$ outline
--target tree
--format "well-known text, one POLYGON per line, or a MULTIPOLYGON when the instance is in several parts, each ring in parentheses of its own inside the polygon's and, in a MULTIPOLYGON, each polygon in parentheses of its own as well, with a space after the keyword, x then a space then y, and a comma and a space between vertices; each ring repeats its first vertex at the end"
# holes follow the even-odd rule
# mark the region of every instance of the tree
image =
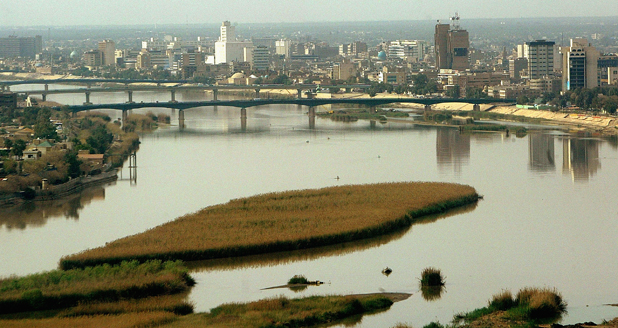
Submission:
POLYGON ((425 91, 427 85, 429 81, 429 78, 424 74, 418 74, 414 77, 413 82, 414 87, 413 89, 414 93, 419 94, 425 94, 426 89, 425 91))
POLYGON ((460 86, 458 85, 454 85, 453 87, 448 89, 446 92, 446 96, 450 98, 454 98, 455 99, 460 97, 460 86))
POLYGON ((77 151, 70 151, 72 152, 67 152, 65 156, 65 160, 68 165, 68 176, 72 178, 74 178, 79 177, 81 173, 80 168, 81 163, 82 165, 82 161, 78 159, 77 155, 77 151))
POLYGON ((86 141, 95 152, 100 154, 104 154, 113 140, 113 134, 107 131, 107 130, 104 126, 100 125, 95 128, 90 137, 88 137, 86 141))
POLYGON ((603 108, 607 113, 614 114, 618 108, 618 96, 611 96, 606 99, 604 103, 603 108))
POLYGON ((517 104, 522 105, 528 104, 530 101, 528 97, 524 95, 518 96, 516 100, 517 104))
POLYGON ((487 98, 488 98, 488 96, 481 88, 473 87, 469 87, 471 88, 466 88, 466 98, 480 99, 487 98))
POLYGON ((4 140, 4 147, 8 149, 12 148, 13 144, 13 141, 12 140, 7 138, 7 139, 4 140))
POLYGON ((396 86, 394 90, 396 94, 403 94, 409 91, 409 87, 406 85, 401 84, 396 86))
POLYGON ((34 137, 44 139, 57 139, 57 133, 55 125, 51 123, 50 119, 51 115, 51 112, 49 108, 44 107, 39 110, 36 123, 34 126, 34 137))
POLYGON ((19 158, 20 158, 23 156, 23 152, 26 148, 26 143, 25 141, 21 139, 17 139, 13 144, 12 153, 19 158))
POLYGON ((282 75, 277 76, 272 82, 274 84, 279 84, 290 85, 291 83, 291 81, 287 75, 282 74, 282 75))

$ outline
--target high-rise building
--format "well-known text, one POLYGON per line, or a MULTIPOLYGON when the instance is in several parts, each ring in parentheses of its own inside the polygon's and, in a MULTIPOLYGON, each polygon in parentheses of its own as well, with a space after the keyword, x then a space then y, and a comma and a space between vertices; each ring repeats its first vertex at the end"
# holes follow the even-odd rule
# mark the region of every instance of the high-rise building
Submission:
POLYGON ((235 26, 232 26, 230 22, 228 21, 224 21, 221 26, 220 29, 220 37, 219 41, 225 42, 230 41, 236 41, 235 26))
POLYGON ((448 61, 450 65, 450 69, 459 70, 465 70, 470 67, 468 58, 469 48, 469 35, 466 30, 456 29, 452 29, 449 31, 448 46, 448 51, 447 55, 448 61))
POLYGON ((215 44, 215 64, 237 62, 243 62, 248 60, 245 55, 247 53, 244 48, 249 48, 253 47, 253 43, 250 41, 237 41, 235 30, 235 26, 232 26, 229 21, 224 21, 220 29, 220 35, 219 39, 215 44))
POLYGON ((469 61, 468 57, 469 51, 469 35, 467 31, 462 29, 459 24, 459 16, 457 15, 451 18, 451 25, 438 23, 435 27, 435 47, 436 67, 439 69, 447 69, 464 70, 469 68, 469 61))
POLYGON ((364 42, 358 41, 351 43, 351 53, 354 55, 358 55, 358 54, 367 52, 368 50, 367 44, 364 42))
POLYGON ((285 56, 285 58, 289 58, 290 56, 290 51, 291 41, 286 39, 276 40, 276 54, 285 56))
POLYGON ((116 64, 115 50, 116 50, 114 41, 106 39, 98 43, 98 49, 102 54, 102 65, 105 66, 115 66, 116 64))
POLYGON ((83 60, 86 66, 93 67, 101 66, 102 64, 102 57, 103 53, 101 51, 97 50, 90 50, 92 51, 88 51, 83 54, 83 60))
POLYGON ((448 50, 448 33, 450 29, 450 24, 442 24, 438 23, 435 27, 435 33, 434 37, 435 43, 434 51, 435 49, 436 67, 438 69, 446 69, 450 68, 448 62, 447 54, 448 50))
POLYGON ((563 59, 562 91, 572 90, 578 88, 593 88, 599 86, 598 75, 598 60, 600 56, 600 52, 588 42, 587 39, 577 38, 579 39, 570 39, 570 47, 562 47, 561 51, 563 59))
POLYGON ((270 66, 270 52, 268 47, 264 46, 256 46, 253 51, 253 70, 262 71, 268 71, 270 66))
POLYGON ((34 37, 18 37, 12 36, 5 38, 0 38, 0 58, 8 58, 21 57, 34 58, 36 55, 41 53, 43 48, 42 39, 41 35, 38 35, 34 37))
MULTIPOLYGON (((554 41, 539 40, 524 43, 521 48, 521 52, 522 57, 527 59, 528 63, 527 70, 528 68, 528 75, 529 79, 533 79, 550 78, 554 77, 554 67, 556 47, 554 41)), ((518 54, 519 52, 519 46, 518 48, 518 54)))
POLYGON ((389 57, 394 58, 402 58, 413 59, 417 61, 421 61, 425 58, 426 50, 427 46, 425 41, 411 40, 400 40, 391 42, 388 48, 389 57))
POLYGON ((525 58, 515 58, 517 59, 513 59, 509 60, 509 70, 510 78, 517 80, 521 79, 521 72, 528 69, 528 60, 525 58))

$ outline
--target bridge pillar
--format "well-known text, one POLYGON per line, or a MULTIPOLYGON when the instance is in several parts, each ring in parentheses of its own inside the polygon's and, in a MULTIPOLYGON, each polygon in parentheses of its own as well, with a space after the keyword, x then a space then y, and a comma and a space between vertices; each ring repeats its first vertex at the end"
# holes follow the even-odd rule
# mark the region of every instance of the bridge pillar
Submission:
POLYGON ((42 101, 45 102, 46 100, 47 94, 46 93, 42 93, 41 97, 42 95, 42 101))
POLYGON ((424 106, 424 111, 431 111, 432 109, 431 105, 428 105, 428 104, 424 106))
POLYGON ((10 91, 10 86, 7 85, 5 89, 5 91, 10 92, 11 90, 10 91))
POLYGON ((241 108, 241 129, 243 132, 246 131, 247 125, 247 117, 246 108, 241 108))
POLYGON ((180 109, 179 110, 178 114, 179 122, 179 127, 180 129, 184 129, 185 127, 185 123, 184 110, 180 109))
POLYGON ((6 85, 2 84, 0 87, 1 87, 1 91, 5 91, 6 89, 6 85))
POLYGON ((255 93, 255 98, 260 98, 260 89, 255 89, 256 95, 255 93))
POLYGON ((377 124, 375 120, 370 120, 370 129, 376 129, 377 124))
POLYGON ((171 101, 169 102, 175 103, 176 101, 175 94, 176 96, 176 90, 170 90, 171 94, 171 101))
POLYGON ((86 102, 85 100, 84 105, 91 105, 92 103, 90 101, 90 91, 86 91, 85 94, 86 98, 86 102))
POLYGON ((351 88, 345 88, 345 93, 351 93, 351 88))
POLYGON ((128 111, 127 109, 123 109, 122 112, 122 117, 121 119, 122 129, 125 133, 127 128, 128 111))
POLYGON ((132 90, 128 90, 127 92, 128 96, 128 103, 133 103, 133 92, 132 90))
POLYGON ((308 113, 309 123, 309 129, 315 129, 315 122, 316 114, 316 110, 314 106, 310 106, 309 109, 308 113))
POLYGON ((218 89, 213 89, 213 99, 214 101, 218 101, 218 89))
POLYGON ((302 98, 302 91, 304 90, 300 89, 297 89, 297 98, 300 99, 302 98))
POLYGON ((44 90, 47 91, 49 90, 49 85, 47 84, 44 85, 44 90))
POLYGON ((478 104, 474 104, 473 107, 473 111, 480 111, 480 105, 478 104))
POLYGON ((370 109, 370 113, 374 114, 377 113, 377 108, 375 106, 371 106, 370 109))

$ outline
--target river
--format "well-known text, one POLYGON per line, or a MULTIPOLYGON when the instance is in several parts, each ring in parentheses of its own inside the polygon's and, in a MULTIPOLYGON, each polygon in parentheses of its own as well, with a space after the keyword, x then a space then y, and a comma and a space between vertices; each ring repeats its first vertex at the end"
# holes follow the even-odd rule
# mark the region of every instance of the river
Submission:
MULTIPOLYGON (((353 327, 392 327, 401 321, 419 328, 431 321, 449 322, 454 314, 485 306, 488 298, 506 288, 515 292, 525 286, 556 287, 570 304, 562 324, 617 318, 618 308, 605 305, 618 302, 618 237, 618 208, 614 199, 618 181, 618 146, 614 141, 549 130, 534 132, 524 137, 494 133, 461 134, 455 129, 402 123, 338 122, 318 118, 312 130, 304 108, 291 105, 248 108, 247 128, 242 132, 239 109, 204 107, 185 111, 185 130, 178 129, 176 112, 171 113, 173 125, 140 136, 142 143, 138 152, 136 176, 124 168, 117 182, 91 189, 59 202, 0 210, 0 276, 22 275, 56 268, 61 257, 142 231, 204 207, 259 193, 352 184, 397 181, 440 181, 470 184, 485 198, 476 205, 457 210, 416 225, 403 232, 366 241, 312 250, 194 264, 193 275, 198 283, 189 296, 198 311, 206 311, 222 303, 251 301, 279 295, 295 296, 387 292, 412 292, 411 298, 393 305, 391 310, 357 319, 353 327), (422 269, 432 266, 440 269, 446 277, 446 287, 441 296, 427 301, 417 287, 422 269), (302 274, 311 280, 321 280, 327 284, 297 292, 285 289, 261 289, 284 284, 295 274, 302 274), (394 271, 387 277, 380 272, 387 265, 394 271)), ((135 101, 169 101, 167 93, 135 92, 135 101)), ((126 101, 124 93, 93 94, 93 103, 126 101)), ((84 95, 49 95, 50 100, 71 104, 83 102, 84 95)), ((178 101, 205 99, 209 95, 195 92, 177 94, 178 101)), ((120 113, 108 111, 115 119, 120 113)))

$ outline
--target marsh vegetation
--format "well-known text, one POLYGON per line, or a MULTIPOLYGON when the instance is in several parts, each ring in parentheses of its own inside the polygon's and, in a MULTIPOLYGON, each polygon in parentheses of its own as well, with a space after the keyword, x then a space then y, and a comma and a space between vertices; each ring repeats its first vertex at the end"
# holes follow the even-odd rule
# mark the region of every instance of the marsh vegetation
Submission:
POLYGON ((108 263, 118 263, 125 260, 200 260, 285 251, 335 244, 372 237, 399 230, 410 225, 424 215, 443 212, 448 209, 478 201, 478 196, 473 187, 458 184, 419 182, 344 186, 319 189, 273 193, 232 200, 225 204, 208 207, 142 233, 117 240, 102 247, 65 257, 60 262, 61 267, 66 269, 108 263))

